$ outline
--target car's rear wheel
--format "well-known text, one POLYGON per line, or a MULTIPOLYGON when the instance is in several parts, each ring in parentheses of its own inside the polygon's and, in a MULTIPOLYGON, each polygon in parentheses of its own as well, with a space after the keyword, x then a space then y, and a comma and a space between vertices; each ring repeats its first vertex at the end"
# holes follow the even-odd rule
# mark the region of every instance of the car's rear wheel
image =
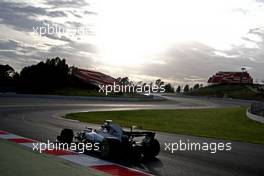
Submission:
POLYGON ((103 140, 101 143, 101 156, 104 158, 109 158, 110 154, 110 144, 109 140, 103 140))
POLYGON ((142 155, 142 151, 141 146, 135 146, 133 147, 132 147, 131 151, 129 151, 130 158, 129 156, 129 158, 133 161, 137 162, 141 159, 142 155))
POLYGON ((104 139, 101 143, 101 157, 107 159, 113 158, 113 157, 117 156, 119 148, 120 148, 120 144, 119 141, 110 139, 104 139))
POLYGON ((62 143, 68 143, 68 144, 72 143, 74 134, 72 129, 63 129, 61 132, 60 136, 57 137, 58 141, 62 143))
POLYGON ((145 143, 143 144, 144 148, 143 154, 145 158, 153 158, 159 154, 160 150, 160 145, 158 141, 159 140, 154 139, 152 140, 151 140, 147 143, 145 143))

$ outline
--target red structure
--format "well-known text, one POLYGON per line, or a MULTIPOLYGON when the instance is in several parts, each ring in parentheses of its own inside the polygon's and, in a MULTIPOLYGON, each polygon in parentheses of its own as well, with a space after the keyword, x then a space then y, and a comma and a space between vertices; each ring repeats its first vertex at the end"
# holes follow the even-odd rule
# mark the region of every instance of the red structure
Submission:
POLYGON ((99 85, 113 85, 114 83, 118 84, 118 81, 114 78, 105 74, 98 72, 89 70, 81 69, 73 67, 71 69, 71 74, 78 78, 82 81, 95 86, 99 87, 99 85))
POLYGON ((253 84, 253 79, 248 72, 244 71, 240 72, 219 72, 214 75, 213 76, 209 78, 208 83, 211 84, 253 84))

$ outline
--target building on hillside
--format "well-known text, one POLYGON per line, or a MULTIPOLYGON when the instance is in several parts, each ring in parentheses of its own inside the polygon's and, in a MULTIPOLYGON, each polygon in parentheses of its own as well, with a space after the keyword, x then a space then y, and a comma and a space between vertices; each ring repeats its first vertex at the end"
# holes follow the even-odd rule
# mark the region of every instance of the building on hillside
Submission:
POLYGON ((109 85, 118 84, 118 81, 114 78, 108 75, 95 71, 87 70, 74 67, 71 67, 71 74, 76 77, 81 81, 85 83, 90 84, 96 87, 99 87, 99 85, 109 85))
POLYGON ((208 79, 208 84, 253 84, 253 79, 250 74, 246 71, 236 72, 223 72, 221 71, 217 73, 208 79))

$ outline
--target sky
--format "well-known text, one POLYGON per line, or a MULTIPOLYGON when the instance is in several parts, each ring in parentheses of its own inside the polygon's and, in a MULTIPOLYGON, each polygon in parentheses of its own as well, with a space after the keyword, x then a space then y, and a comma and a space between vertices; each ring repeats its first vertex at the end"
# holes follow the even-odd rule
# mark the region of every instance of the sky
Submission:
POLYGON ((58 56, 66 59, 68 64, 87 69, 99 71, 110 75, 114 77, 127 76, 134 81, 153 81, 159 78, 167 82, 177 85, 200 83, 206 83, 209 77, 218 71, 240 71, 241 67, 245 67, 255 80, 259 82, 264 79, 264 0, 154 0, 42 0, 0 0, 0 64, 9 64, 18 71, 27 66, 58 56))

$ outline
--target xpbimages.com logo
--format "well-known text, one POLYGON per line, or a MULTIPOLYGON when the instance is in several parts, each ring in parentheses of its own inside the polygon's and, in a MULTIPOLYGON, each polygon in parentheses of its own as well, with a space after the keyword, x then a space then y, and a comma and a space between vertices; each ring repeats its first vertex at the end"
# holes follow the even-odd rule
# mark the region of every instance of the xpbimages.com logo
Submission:
POLYGON ((32 150, 35 151, 39 151, 37 152, 42 153, 45 151, 60 150, 75 151, 73 152, 83 153, 86 151, 99 151, 99 143, 74 143, 66 144, 68 143, 50 142, 48 139, 47 143, 40 142, 36 142, 32 143, 33 145, 32 150))
POLYGON ((116 84, 115 81, 113 85, 99 85, 99 93, 105 93, 105 95, 108 95, 110 93, 120 93, 118 92, 127 93, 142 93, 148 95, 150 95, 150 93, 164 93, 165 91, 165 85, 159 85, 161 86, 155 85, 149 85, 147 84, 143 86, 144 85, 122 85, 116 84))
POLYGON ((164 151, 168 151, 172 154, 173 154, 177 151, 206 151, 212 153, 210 154, 214 154, 218 152, 219 151, 225 151, 227 152, 232 150, 232 143, 230 142, 198 142, 190 141, 189 139, 187 140, 181 140, 174 142, 165 142, 164 144, 165 146, 164 151))
POLYGON ((32 28, 35 35, 43 36, 48 35, 52 35, 56 34, 59 35, 63 35, 67 33, 67 34, 72 35, 87 35, 91 33, 90 26, 88 26, 72 27, 73 28, 67 27, 67 28, 57 25, 51 25, 47 24, 46 26, 35 26, 32 28))

